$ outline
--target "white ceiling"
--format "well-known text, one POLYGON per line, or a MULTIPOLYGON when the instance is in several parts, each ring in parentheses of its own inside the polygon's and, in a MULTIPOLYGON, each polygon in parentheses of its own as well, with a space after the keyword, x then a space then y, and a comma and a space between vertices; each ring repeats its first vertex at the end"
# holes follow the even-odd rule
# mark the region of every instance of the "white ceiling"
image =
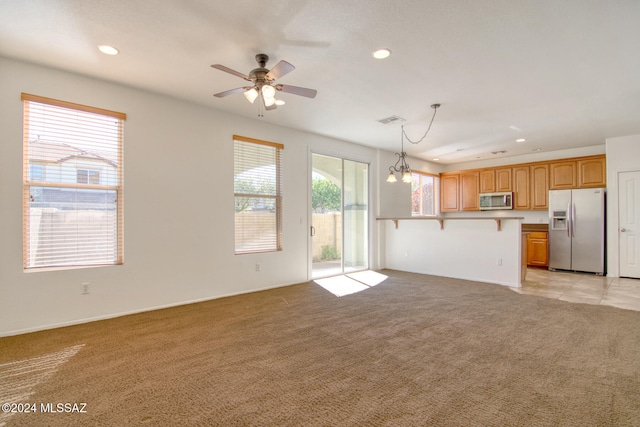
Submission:
POLYGON ((431 104, 442 103, 429 134, 420 144, 404 144, 409 155, 428 160, 437 157, 445 164, 495 157, 491 151, 507 150, 507 156, 531 153, 534 148, 550 151, 603 144, 606 138, 640 133, 640 1, 632 0, 170 0, 0 0, 0 54, 165 94, 258 120, 399 152, 401 128, 397 125, 383 125, 376 121, 394 115, 405 118, 405 131, 413 141, 423 136, 432 114, 431 104), (315 100, 284 93, 285 105, 258 118, 258 108, 240 94, 215 99, 212 94, 247 84, 244 80, 209 67, 217 62, 245 74, 257 66, 254 57, 259 52, 271 56, 267 69, 284 59, 297 67, 277 82, 319 90, 315 100), (386 61, 371 58, 373 49, 387 46, 393 53, 386 61), (118 56, 107 56, 97 51, 98 44, 110 44, 121 50, 118 56), (516 138, 527 138, 527 143, 515 143, 516 138))

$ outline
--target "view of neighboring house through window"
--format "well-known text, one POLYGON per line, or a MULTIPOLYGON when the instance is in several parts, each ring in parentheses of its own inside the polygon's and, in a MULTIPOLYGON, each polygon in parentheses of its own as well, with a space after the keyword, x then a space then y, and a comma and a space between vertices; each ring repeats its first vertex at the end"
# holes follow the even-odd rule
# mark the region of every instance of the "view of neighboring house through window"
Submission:
POLYGON ((412 216, 435 216, 437 212, 437 202, 438 198, 437 189, 439 184, 437 175, 420 172, 412 171, 412 190, 411 194, 412 200, 412 216))
POLYGON ((235 207, 235 253, 240 254, 262 252, 277 251, 282 249, 282 193, 281 170, 281 153, 285 146, 281 144, 234 135, 234 185, 235 207))
POLYGON ((123 127, 126 114, 22 93, 22 99, 24 103, 23 136, 23 261, 25 269, 45 267, 67 267, 118 264, 122 264, 123 252, 122 219, 123 207, 122 199, 123 127))
POLYGON ((77 169, 77 183, 90 184, 100 184, 100 172, 96 170, 77 169))

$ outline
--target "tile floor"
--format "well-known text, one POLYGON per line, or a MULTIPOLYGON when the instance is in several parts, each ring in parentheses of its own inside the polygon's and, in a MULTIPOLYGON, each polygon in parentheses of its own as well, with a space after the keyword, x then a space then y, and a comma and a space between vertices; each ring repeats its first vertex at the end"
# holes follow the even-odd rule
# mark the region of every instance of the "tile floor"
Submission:
POLYGON ((633 279, 606 277, 588 274, 554 271, 538 268, 528 268, 525 280, 521 288, 509 288, 521 294, 535 295, 578 303, 609 305, 625 309, 640 311, 640 279, 633 279))

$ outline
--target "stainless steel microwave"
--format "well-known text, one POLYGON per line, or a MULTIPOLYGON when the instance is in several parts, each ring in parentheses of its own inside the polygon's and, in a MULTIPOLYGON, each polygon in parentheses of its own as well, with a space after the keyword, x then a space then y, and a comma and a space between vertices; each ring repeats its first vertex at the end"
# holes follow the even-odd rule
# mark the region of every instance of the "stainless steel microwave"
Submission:
POLYGON ((509 209, 513 209, 513 192, 499 192, 497 193, 480 193, 479 200, 480 210, 490 210, 509 209))

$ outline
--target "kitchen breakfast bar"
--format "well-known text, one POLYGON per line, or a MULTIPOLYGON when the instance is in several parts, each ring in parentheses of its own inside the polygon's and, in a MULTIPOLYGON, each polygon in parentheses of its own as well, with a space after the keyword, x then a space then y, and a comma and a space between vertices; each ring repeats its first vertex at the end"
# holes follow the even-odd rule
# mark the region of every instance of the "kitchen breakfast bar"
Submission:
POLYGON ((381 264, 390 269, 491 283, 520 288, 526 271, 526 238, 522 232, 522 217, 483 216, 481 217, 437 217, 377 218, 381 236, 384 240, 381 264))

